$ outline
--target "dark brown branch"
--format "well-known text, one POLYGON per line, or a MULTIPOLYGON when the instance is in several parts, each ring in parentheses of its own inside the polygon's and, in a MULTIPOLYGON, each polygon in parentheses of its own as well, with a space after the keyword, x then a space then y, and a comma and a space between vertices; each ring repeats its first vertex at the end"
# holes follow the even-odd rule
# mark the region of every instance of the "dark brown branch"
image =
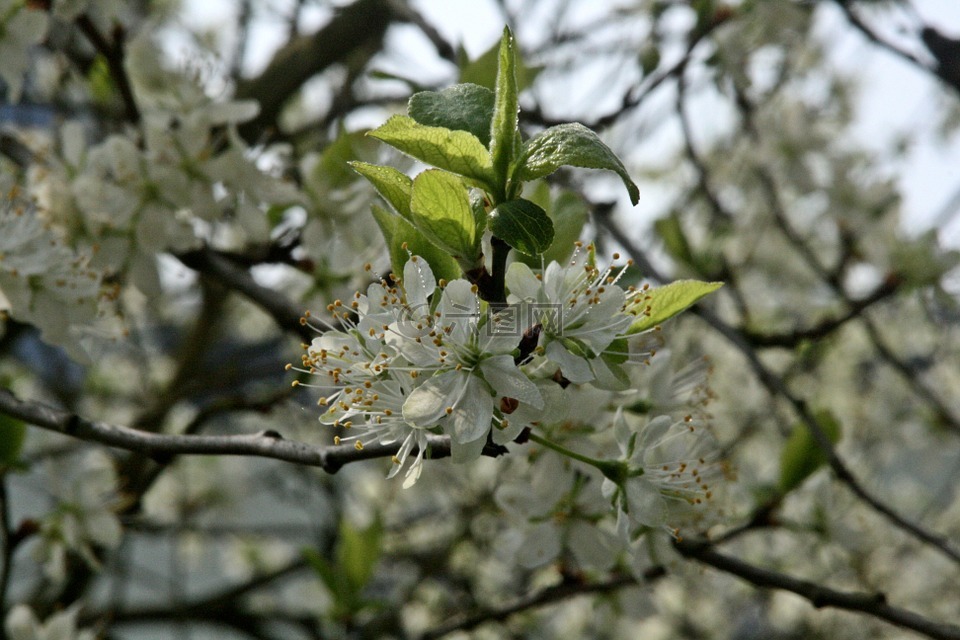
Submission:
POLYGON ((259 306, 272 317, 281 328, 299 335, 303 341, 308 342, 317 335, 316 331, 301 323, 304 310, 297 307, 283 294, 257 283, 248 270, 241 267, 210 249, 205 248, 177 255, 178 259, 186 266, 209 276, 227 287, 240 293, 259 306))
MULTIPOLYGON (((75 414, 39 403, 19 400, 8 390, 0 388, 0 412, 38 427, 82 440, 145 454, 161 461, 177 455, 227 455, 269 458, 302 465, 318 467, 333 474, 346 464, 359 461, 393 456, 400 449, 400 443, 385 445, 373 442, 360 449, 348 445, 328 446, 313 445, 285 439, 275 431, 238 435, 163 435, 85 419, 75 414)), ((432 435, 427 437, 431 458, 441 458, 450 456, 450 436, 432 435)), ((483 450, 485 455, 494 457, 503 453, 503 448, 489 445, 483 450)))
POLYGON ((113 30, 113 41, 111 42, 101 33, 88 15, 82 14, 76 18, 75 23, 79 29, 107 63, 110 74, 119 91, 124 106, 126 119, 133 123, 139 123, 141 117, 128 76, 124 67, 124 53, 125 33, 122 27, 118 26, 113 30))
POLYGON ((895 294, 899 289, 900 280, 894 277, 889 277, 868 295, 859 299, 849 300, 849 309, 844 313, 835 317, 823 319, 812 326, 782 333, 767 333, 746 329, 741 330, 744 336, 753 346, 760 348, 793 348, 805 341, 818 340, 826 337, 850 321, 862 316, 863 312, 877 303, 895 294))
POLYGON ((751 565, 733 557, 716 552, 708 542, 692 540, 675 541, 675 547, 682 555, 744 579, 757 587, 778 589, 792 592, 806 599, 816 608, 834 608, 863 613, 881 619, 899 627, 911 630, 938 640, 960 640, 960 627, 950 624, 933 621, 914 612, 889 605, 882 593, 847 592, 834 590, 822 585, 751 565))
POLYGON ((257 100, 261 107, 257 117, 239 127, 239 133, 247 142, 256 143, 266 131, 276 127, 277 120, 284 106, 310 78, 336 63, 344 62, 356 53, 369 58, 381 48, 383 37, 387 28, 395 16, 387 0, 360 0, 340 10, 326 26, 313 34, 296 37, 278 51, 269 65, 258 77, 239 82, 235 98, 257 100))
MULTIPOLYGON (((603 581, 594 583, 573 581, 566 581, 521 598, 514 602, 504 606, 454 618, 422 635, 419 640, 435 640, 454 632, 471 630, 487 622, 504 621, 514 614, 582 595, 608 593, 625 587, 636 586, 639 582, 631 575, 618 575, 603 581)), ((644 577, 647 583, 652 582, 663 575, 663 568, 655 567, 644 577)))
MULTIPOLYGON (((902 49, 884 38, 863 21, 851 7, 851 0, 834 0, 850 24, 868 40, 884 50, 926 73, 936 76, 956 91, 960 92, 960 77, 956 73, 956 60, 952 64, 944 64, 944 60, 933 51, 930 52, 937 57, 938 63, 937 67, 933 68, 911 53, 902 49)), ((932 29, 928 27, 924 27, 922 35, 924 43, 929 49, 932 29)))

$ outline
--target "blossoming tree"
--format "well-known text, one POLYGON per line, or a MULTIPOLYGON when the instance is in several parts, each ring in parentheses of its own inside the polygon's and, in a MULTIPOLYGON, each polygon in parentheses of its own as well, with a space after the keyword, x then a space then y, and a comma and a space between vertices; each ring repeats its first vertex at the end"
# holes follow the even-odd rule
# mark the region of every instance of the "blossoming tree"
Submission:
POLYGON ((906 3, 879 9, 866 2, 640 2, 581 14, 575 3, 499 3, 508 27, 486 52, 466 52, 442 34, 450 18, 431 18, 406 2, 360 0, 345 6, 236 2, 236 12, 208 31, 191 22, 189 8, 137 3, 0 0, 0 72, 6 102, 0 139, 0 377, 0 602, 7 638, 182 637, 316 638, 564 637, 959 637, 955 588, 960 570, 957 457, 955 258, 936 234, 910 235, 899 227, 900 187, 884 173, 910 145, 897 139, 890 153, 869 153, 843 134, 854 125, 855 84, 833 67, 818 23, 837 24, 904 62, 940 99, 936 125, 946 135, 956 128, 959 47, 906 3), (288 39, 256 70, 254 33, 280 16, 288 39), (910 47, 888 34, 887 24, 908 18, 916 28, 910 47), (432 53, 411 64, 405 50, 426 43, 432 53), (434 82, 425 66, 440 59, 446 74, 434 82), (709 142, 699 136, 710 117, 718 121, 709 142))

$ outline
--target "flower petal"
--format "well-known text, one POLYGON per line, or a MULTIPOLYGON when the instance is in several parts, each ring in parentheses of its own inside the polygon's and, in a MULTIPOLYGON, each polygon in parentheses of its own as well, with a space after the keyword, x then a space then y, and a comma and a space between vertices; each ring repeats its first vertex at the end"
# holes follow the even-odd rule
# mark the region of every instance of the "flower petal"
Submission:
POLYGON ((451 438, 451 458, 454 463, 464 463, 473 461, 479 458, 486 443, 485 435, 475 440, 463 443, 458 442, 456 438, 451 438))
POLYGON ((629 479, 626 483, 625 491, 629 508, 630 521, 635 524, 653 527, 659 527, 665 523, 667 512, 666 503, 659 490, 642 476, 629 479))
POLYGON ((407 304, 415 313, 419 310, 426 310, 428 306, 428 297, 433 294, 436 287, 436 281, 427 261, 418 256, 414 256, 404 265, 403 283, 407 304))
POLYGON ((523 301, 538 301, 541 288, 541 283, 533 273, 529 266, 520 262, 514 262, 509 266, 505 275, 505 284, 509 291, 508 301, 512 303, 523 301))
POLYGON ((546 355, 548 359, 560 366, 562 373, 567 379, 576 384, 580 384, 592 381, 594 377, 588 363, 584 358, 571 353, 564 348, 559 342, 554 341, 547 343, 546 350, 546 355))
POLYGON ((403 405, 402 412, 405 421, 412 425, 419 427, 428 427, 436 425, 440 419, 447 415, 446 408, 453 408, 459 403, 469 380, 469 374, 456 371, 449 371, 429 379, 410 393, 403 405))
POLYGON ((540 409, 544 406, 543 400, 537 387, 516 365, 512 356, 508 355, 501 355, 485 359, 480 363, 480 368, 486 380, 501 397, 511 397, 540 409))
POLYGON ((488 391, 483 380, 476 376, 470 375, 460 401, 456 403, 450 416, 453 428, 451 434, 454 441, 464 444, 486 436, 490 428, 493 415, 493 398, 488 391))

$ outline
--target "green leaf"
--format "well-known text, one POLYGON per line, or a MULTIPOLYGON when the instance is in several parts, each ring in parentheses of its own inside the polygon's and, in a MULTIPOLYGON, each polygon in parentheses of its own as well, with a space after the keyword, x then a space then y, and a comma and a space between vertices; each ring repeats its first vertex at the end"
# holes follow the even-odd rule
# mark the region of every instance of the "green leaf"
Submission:
POLYGON ((350 162, 350 167, 371 182, 378 192, 394 209, 398 213, 408 221, 412 221, 413 217, 410 208, 410 203, 412 192, 412 179, 393 167, 378 165, 362 162, 350 162))
POLYGON ((433 169, 422 172, 414 179, 411 206, 414 225, 423 233, 425 237, 441 248, 449 252, 461 265, 470 264, 478 257, 480 238, 477 234, 473 211, 470 205, 467 189, 459 178, 444 171, 433 169))
POLYGON ((337 567, 345 575, 355 593, 360 593, 367 584, 372 576, 381 552, 381 542, 383 531, 382 523, 377 519, 365 529, 360 529, 351 525, 345 518, 341 523, 339 541, 336 549, 337 567))
POLYGON ((542 254, 549 248, 554 238, 554 229, 552 221, 543 209, 529 200, 515 199, 498 205, 490 214, 490 227, 493 234, 518 251, 530 255, 542 254))
POLYGON ((675 214, 658 220, 653 224, 655 229, 663 241, 665 248, 670 256, 684 264, 690 266, 695 264, 692 250, 681 225, 679 218, 675 214))
POLYGON ((373 204, 372 209, 373 216, 383 233, 390 256, 393 273, 401 274, 410 254, 418 255, 427 261, 436 277, 451 281, 460 277, 462 273, 456 261, 447 253, 431 242, 409 222, 398 215, 373 204))
POLYGON ((24 422, 17 420, 6 415, 0 414, 0 469, 7 467, 16 465, 18 461, 25 439, 27 427, 24 422))
MULTIPOLYGON (((781 494, 786 494, 799 486, 808 477, 827 462, 826 455, 816 443, 808 428, 803 423, 797 423, 781 452, 780 465, 780 477, 778 488, 781 494)), ((840 422, 828 409, 815 412, 815 420, 831 442, 835 444, 840 440, 842 431, 840 422)))
POLYGON ((351 132, 341 131, 335 140, 324 148, 313 170, 312 179, 330 189, 343 188, 356 181, 357 177, 348 165, 361 158, 372 159, 376 157, 377 143, 366 136, 366 131, 355 131, 351 132))
POLYGON ((540 256, 517 255, 517 259, 527 264, 532 268, 538 269, 544 264, 553 261, 563 264, 569 260, 575 248, 574 243, 579 239, 589 215, 588 208, 582 197, 570 190, 561 190, 551 199, 551 188, 546 181, 537 181, 534 188, 525 194, 526 198, 543 208, 547 213, 553 223, 555 233, 553 242, 548 250, 540 256))
POLYGON ((639 190, 630 177, 621 161, 605 143, 591 130, 579 123, 568 123, 555 126, 547 129, 524 145, 514 172, 514 179, 521 181, 528 181, 549 175, 564 165, 587 168, 603 169, 613 171, 621 177, 634 205, 639 202, 639 190))
POLYGON ((498 72, 495 93, 495 102, 490 135, 490 152, 492 160, 493 172, 499 187, 498 198, 505 199, 510 196, 506 192, 510 169, 519 145, 518 119, 519 115, 518 92, 516 76, 516 55, 513 36, 509 28, 505 27, 501 38, 498 56, 498 72))
POLYGON ((474 180, 479 186, 490 188, 494 183, 490 153, 477 137, 470 133, 446 128, 421 125, 412 118, 406 116, 394 115, 382 125, 368 134, 421 161, 474 180))
POLYGON ((302 554, 307 563, 311 567, 334 598, 337 599, 343 590, 343 586, 336 570, 330 564, 317 550, 310 547, 302 549, 302 554))
POLYGON ((474 84, 466 83, 453 86, 438 92, 425 91, 414 94, 410 99, 408 105, 408 114, 420 124, 425 125, 469 132, 478 138, 484 146, 488 146, 490 142, 491 125, 494 111, 494 93, 488 88, 474 84))
POLYGON ((649 289, 630 306, 626 311, 640 317, 628 328, 627 334, 638 333, 652 328, 668 319, 677 315, 705 296, 723 286, 723 282, 706 282, 691 280, 679 280, 658 288, 649 289))
POLYGON ((550 248, 544 255, 544 260, 548 263, 553 260, 561 264, 569 260, 575 248, 574 243, 579 239, 588 217, 588 208, 582 197, 570 191, 562 191, 554 201, 549 213, 553 222, 555 233, 555 238, 550 248))

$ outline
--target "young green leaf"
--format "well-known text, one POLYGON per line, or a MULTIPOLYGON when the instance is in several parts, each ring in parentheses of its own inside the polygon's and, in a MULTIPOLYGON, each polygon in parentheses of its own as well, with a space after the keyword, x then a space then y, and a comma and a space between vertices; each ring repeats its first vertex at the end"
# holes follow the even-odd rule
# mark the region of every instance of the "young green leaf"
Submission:
POLYGON ((471 264, 478 256, 480 239, 476 232, 474 216, 469 200, 467 190, 461 180, 452 174, 436 169, 431 169, 423 172, 414 179, 411 206, 414 224, 428 239, 447 251, 462 265, 471 264))
POLYGON ((410 203, 412 192, 412 179, 393 167, 378 165, 362 162, 350 162, 351 167, 358 173, 364 177, 375 187, 378 192, 393 208, 399 214, 408 221, 412 221, 412 214, 410 208, 410 203))
POLYGON ((438 92, 426 91, 415 93, 410 99, 408 105, 408 115, 421 124, 425 125, 469 132, 477 137, 484 146, 489 146, 492 120, 494 111, 494 94, 490 89, 474 84, 458 84, 438 92))
POLYGON ((379 145, 377 141, 366 136, 366 131, 349 131, 341 130, 335 139, 323 149, 311 173, 311 180, 316 183, 322 183, 326 188, 333 189, 343 188, 358 178, 348 165, 363 158, 370 159, 376 158, 379 145))
POLYGON ((495 93, 495 102, 490 137, 490 151, 496 184, 500 187, 498 197, 508 198, 506 191, 510 168, 519 144, 518 118, 519 114, 518 92, 516 76, 516 56, 514 40, 510 29, 505 26, 500 44, 498 58, 498 72, 495 93))
POLYGON ((366 528, 360 529, 350 524, 345 519, 341 521, 340 535, 336 550, 337 563, 339 570, 345 574, 355 593, 359 594, 369 581, 380 557, 383 528, 378 518, 366 528))
MULTIPOLYGON (((781 466, 778 488, 782 495, 788 493, 797 487, 827 461, 826 455, 816 443, 808 428, 802 422, 794 425, 790 436, 782 449, 780 462, 781 466)), ((841 436, 841 423, 828 409, 815 412, 815 420, 833 444, 837 443, 841 436)))
POLYGON ((639 189, 630 177, 621 161, 605 143, 591 130, 579 123, 566 123, 549 128, 525 144, 517 161, 513 177, 516 181, 528 181, 549 175, 564 165, 587 168, 603 169, 613 171, 621 177, 634 205, 639 202, 639 189))
POLYGON ((18 461, 26 435, 26 426, 24 422, 17 420, 6 415, 0 415, 0 470, 4 467, 15 465, 18 461))
POLYGON ((401 274, 410 254, 419 255, 427 261, 436 277, 451 281, 460 277, 462 273, 456 261, 446 252, 431 242, 407 220, 374 204, 371 211, 384 236, 391 260, 391 268, 395 274, 401 274))
POLYGON ((423 125, 406 116, 394 115, 382 125, 368 134, 421 161, 471 179, 480 185, 489 188, 494 184, 490 153, 475 135, 468 132, 423 125))
POLYGON ((706 282, 691 280, 679 280, 661 287, 650 289, 626 310, 630 313, 639 316, 628 329, 627 334, 635 334, 652 328, 668 319, 677 315, 705 296, 723 286, 723 282, 706 282))
POLYGON ((543 208, 553 222, 554 232, 554 239, 549 249, 542 254, 542 263, 540 257, 522 255, 517 258, 532 268, 540 268, 542 264, 548 264, 553 261, 563 264, 569 260, 575 248, 575 242, 579 239, 588 217, 588 208, 580 195, 568 190, 562 190, 552 199, 549 186, 545 181, 539 181, 535 189, 526 197, 543 208))
POLYGON ((529 200, 517 199, 499 204, 490 214, 490 226, 492 233, 520 252, 530 255, 540 255, 549 248, 554 239, 554 230, 552 221, 543 209, 529 200))

